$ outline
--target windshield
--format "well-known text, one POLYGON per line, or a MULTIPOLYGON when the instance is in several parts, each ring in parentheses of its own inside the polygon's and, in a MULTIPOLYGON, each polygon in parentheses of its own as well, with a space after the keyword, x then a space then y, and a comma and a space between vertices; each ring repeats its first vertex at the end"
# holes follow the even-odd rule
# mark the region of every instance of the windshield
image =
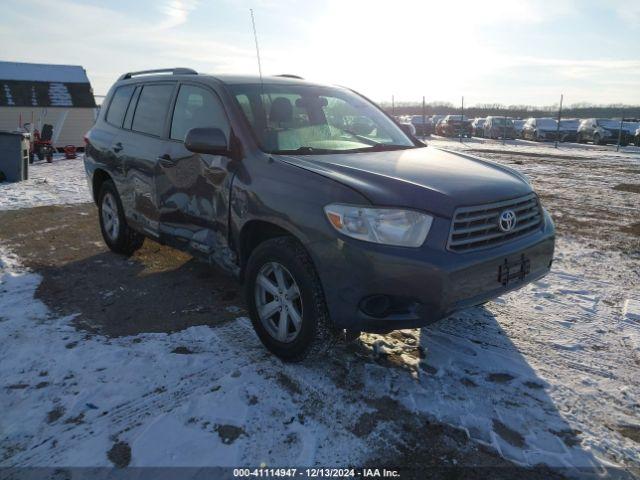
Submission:
MULTIPOLYGON (((492 120, 493 124, 499 126, 505 126, 505 117, 494 117, 492 120)), ((513 123, 511 119, 506 119, 506 126, 513 126, 513 123)))
POLYGON ((303 85, 241 84, 230 87, 257 139, 262 150, 271 153, 323 154, 344 152, 406 149, 415 147, 414 143, 397 125, 375 106, 355 93, 344 89, 303 85))
POLYGON ((553 119, 549 118, 539 118, 541 119, 537 119, 536 123, 538 127, 543 128, 557 128, 557 121, 553 119))
POLYGON ((609 128, 616 128, 616 129, 620 127, 620 121, 618 120, 602 119, 598 119, 597 121, 597 125, 602 127, 609 128))
POLYGON ((579 120, 561 120, 560 122, 560 126, 564 128, 567 128, 576 129, 576 131, 580 124, 579 120))

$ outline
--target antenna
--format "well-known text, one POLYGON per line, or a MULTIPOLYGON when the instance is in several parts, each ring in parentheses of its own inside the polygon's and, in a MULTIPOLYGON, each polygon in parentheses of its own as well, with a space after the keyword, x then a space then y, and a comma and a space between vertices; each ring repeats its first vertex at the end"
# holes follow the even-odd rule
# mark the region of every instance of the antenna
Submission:
MULTIPOLYGON (((255 24, 253 9, 250 9, 250 12, 252 24, 257 56, 258 67, 261 86, 261 99, 260 104, 264 110, 264 100, 265 92, 261 66, 260 52, 259 47, 257 34, 255 24)), ((269 103, 271 104, 270 94, 269 96, 269 103)))
POLYGON ((252 24, 255 43, 257 56, 258 67, 260 79, 260 80, 263 85, 263 83, 260 54, 257 34, 255 24, 253 9, 250 9, 250 12, 252 24))

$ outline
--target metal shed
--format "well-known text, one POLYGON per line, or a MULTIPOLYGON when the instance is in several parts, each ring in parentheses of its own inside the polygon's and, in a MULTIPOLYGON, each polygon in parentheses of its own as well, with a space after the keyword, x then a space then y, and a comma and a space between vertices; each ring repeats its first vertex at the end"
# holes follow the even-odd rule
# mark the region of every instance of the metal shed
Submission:
POLYGON ((91 85, 84 69, 80 66, 21 63, 0 61, 0 130, 14 131, 22 128, 25 123, 30 123, 40 131, 45 123, 53 125, 53 144, 57 149, 68 145, 84 147, 83 137, 94 123, 96 112, 96 105, 91 85))

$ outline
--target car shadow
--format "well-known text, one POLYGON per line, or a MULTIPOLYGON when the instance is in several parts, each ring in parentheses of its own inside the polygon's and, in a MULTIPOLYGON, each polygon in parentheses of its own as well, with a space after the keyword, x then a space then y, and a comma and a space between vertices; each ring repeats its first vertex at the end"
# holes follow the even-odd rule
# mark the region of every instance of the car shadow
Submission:
POLYGON ((211 266, 198 261, 187 255, 147 240, 143 249, 130 258, 106 252, 55 266, 35 266, 34 270, 42 276, 42 280, 36 292, 36 298, 44 302, 50 310, 60 315, 74 315, 74 325, 88 331, 112 337, 155 332, 173 332, 200 325, 219 325, 232 320, 244 312, 240 286, 236 279, 211 266))
POLYGON ((439 421, 461 428, 473 439, 496 450, 505 458, 517 464, 531 466, 542 464, 560 468, 562 473, 576 474, 566 467, 580 467, 580 474, 604 472, 590 451, 582 445, 581 432, 568 423, 560 410, 559 404, 550 394, 550 385, 540 377, 525 355, 519 349, 496 316, 488 308, 476 307, 458 313, 418 331, 418 345, 423 357, 418 364, 418 374, 413 388, 405 393, 414 411, 433 416, 439 421))

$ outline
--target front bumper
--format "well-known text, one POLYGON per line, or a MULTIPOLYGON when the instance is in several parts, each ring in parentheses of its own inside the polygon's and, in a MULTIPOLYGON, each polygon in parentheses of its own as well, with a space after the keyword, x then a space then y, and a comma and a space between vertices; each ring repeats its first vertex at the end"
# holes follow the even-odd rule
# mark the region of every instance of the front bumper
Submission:
POLYGON ((450 221, 436 218, 425 245, 417 249, 385 246, 343 238, 311 244, 309 248, 319 273, 331 317, 336 326, 364 331, 380 331, 424 326, 445 317, 458 310, 477 305, 521 287, 544 276, 549 272, 553 258, 555 230, 551 219, 545 211, 545 222, 540 230, 499 246, 465 253, 454 253, 445 249, 450 221), (382 316, 373 316, 362 311, 363 299, 381 295, 400 300, 403 308, 382 316), (524 278, 517 278, 504 285, 498 278, 501 265, 520 262, 524 255, 527 261, 527 272, 524 278))

